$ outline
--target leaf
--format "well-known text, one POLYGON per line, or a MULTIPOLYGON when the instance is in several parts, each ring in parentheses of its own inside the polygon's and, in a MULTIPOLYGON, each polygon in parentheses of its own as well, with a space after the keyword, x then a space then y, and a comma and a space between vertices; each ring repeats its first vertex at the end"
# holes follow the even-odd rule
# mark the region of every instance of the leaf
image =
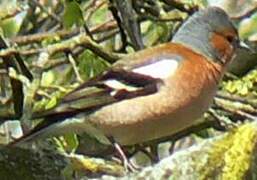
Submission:
POLYGON ((49 72, 44 72, 42 76, 41 85, 44 86, 48 86, 52 84, 55 80, 55 73, 54 75, 53 71, 47 71, 49 72))
POLYGON ((71 134, 66 134, 65 133, 64 138, 66 142, 66 148, 65 146, 66 151, 71 152, 75 152, 75 151, 77 148, 79 144, 77 137, 77 135, 73 133, 69 133, 71 134))
POLYGON ((249 39, 247 38, 257 33, 257 15, 256 13, 249 18, 247 18, 240 23, 239 28, 239 33, 241 38, 244 39, 249 39))
POLYGON ((54 139, 58 147, 59 151, 69 152, 74 153, 77 148, 79 144, 78 139, 76 134, 72 133, 66 133, 65 135, 58 138, 56 138, 54 139))
POLYGON ((170 28, 167 27, 167 24, 161 23, 150 23, 148 24, 144 23, 143 26, 149 26, 147 27, 143 27, 145 28, 144 39, 146 45, 147 43, 147 46, 151 46, 158 43, 162 42, 166 42, 167 40, 168 35, 169 37, 169 32, 171 32, 170 28))
POLYGON ((48 109, 53 108, 57 103, 57 99, 54 95, 46 105, 45 108, 48 109))
POLYGON ((109 12, 110 13, 108 9, 108 6, 103 6, 99 8, 93 13, 93 14, 89 20, 90 20, 88 24, 92 26, 96 26, 101 24, 109 19, 110 19, 111 16, 109 16, 109 12))
POLYGON ((79 71, 83 79, 87 79, 92 77, 106 70, 109 65, 109 63, 104 60, 90 51, 89 50, 85 50, 82 54, 78 59, 79 65, 78 63, 79 69, 79 71))
POLYGON ((76 1, 72 1, 70 2, 66 2, 65 5, 65 9, 63 17, 63 24, 65 28, 70 28, 74 25, 80 26, 83 25, 84 20, 83 19, 83 14, 81 9, 79 5, 76 1))
POLYGON ((11 18, 10 18, 0 21, 0 27, 2 28, 4 36, 7 37, 12 37, 16 35, 19 31, 23 21, 26 14, 27 13, 22 12, 15 16, 11 18))

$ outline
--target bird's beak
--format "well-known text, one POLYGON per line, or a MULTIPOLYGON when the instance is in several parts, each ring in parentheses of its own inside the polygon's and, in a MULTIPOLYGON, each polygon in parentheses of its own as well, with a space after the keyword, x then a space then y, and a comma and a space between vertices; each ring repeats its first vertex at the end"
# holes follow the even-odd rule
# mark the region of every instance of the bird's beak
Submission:
POLYGON ((252 53, 256 52, 253 50, 255 49, 253 49, 243 41, 240 41, 238 45, 239 50, 240 49, 243 49, 252 53))

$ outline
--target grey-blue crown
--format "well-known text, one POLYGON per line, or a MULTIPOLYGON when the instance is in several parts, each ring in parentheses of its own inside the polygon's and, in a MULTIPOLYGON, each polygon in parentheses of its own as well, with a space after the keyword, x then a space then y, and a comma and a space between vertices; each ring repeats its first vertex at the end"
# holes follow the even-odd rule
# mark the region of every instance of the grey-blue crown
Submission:
POLYGON ((217 33, 222 33, 226 29, 232 30, 236 33, 237 32, 226 12, 221 9, 217 7, 210 7, 203 10, 201 10, 192 15, 180 28, 175 35, 172 40, 172 42, 179 43, 189 47, 200 53, 213 60, 218 60, 219 56, 216 51, 212 46, 209 39, 211 35, 210 33, 216 32, 217 33))

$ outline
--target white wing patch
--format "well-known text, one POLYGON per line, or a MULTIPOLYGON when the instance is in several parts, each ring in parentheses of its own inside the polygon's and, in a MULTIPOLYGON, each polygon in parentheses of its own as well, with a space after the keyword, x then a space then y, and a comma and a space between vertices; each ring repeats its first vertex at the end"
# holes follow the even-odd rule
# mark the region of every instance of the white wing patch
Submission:
POLYGON ((127 91, 134 91, 138 90, 138 88, 126 85, 119 81, 114 79, 112 79, 104 81, 104 85, 105 84, 110 87, 114 89, 115 90, 110 93, 111 96, 115 96, 118 91, 124 89, 127 91))
MULTIPOLYGON (((157 78, 162 79, 168 78, 169 76, 173 75, 177 68, 180 60, 171 58, 170 59, 166 58, 152 63, 150 64, 144 65, 140 67, 133 69, 132 72, 140 74, 149 76, 153 78, 157 78)), ((140 88, 127 85, 123 83, 118 80, 114 79, 110 79, 105 81, 104 80, 104 84, 115 90, 110 93, 113 97, 119 90, 125 89, 127 91, 135 91, 139 89, 141 89, 140 88)))
POLYGON ((174 59, 164 59, 157 61, 151 64, 150 64, 133 69, 133 72, 145 75, 150 76, 154 78, 158 78, 162 79, 167 78, 173 74, 176 70, 178 66, 179 62, 178 60, 174 59))
POLYGON ((126 85, 119 81, 114 79, 112 79, 104 81, 104 85, 105 84, 110 87, 117 90, 126 89, 128 91, 133 91, 138 89, 138 88, 126 85))

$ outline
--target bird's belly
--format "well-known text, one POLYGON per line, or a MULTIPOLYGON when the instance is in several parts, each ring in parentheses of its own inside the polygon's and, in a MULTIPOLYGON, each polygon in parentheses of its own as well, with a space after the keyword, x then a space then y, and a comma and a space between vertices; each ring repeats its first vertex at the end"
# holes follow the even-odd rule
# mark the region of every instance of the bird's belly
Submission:
MULTIPOLYGON (((132 104, 126 108, 110 109, 109 116, 104 117, 100 117, 101 120, 95 119, 93 120, 96 127, 107 136, 110 136, 114 138, 114 140, 122 145, 131 145, 136 144, 155 139, 158 139, 163 137, 172 135, 177 132, 182 130, 193 124, 197 119, 201 117, 203 113, 207 110, 211 102, 214 95, 215 91, 201 94, 195 100, 167 113, 156 113, 158 114, 151 113, 151 110, 145 112, 141 111, 142 105, 132 104), (122 119, 114 119, 114 117, 119 117, 122 119), (119 112, 119 115, 115 114, 119 112), (143 117, 147 119, 141 118, 143 117)), ((152 109, 150 104, 144 104, 144 109, 152 109)), ((116 106, 111 106, 114 108, 116 106)), ((99 114, 96 116, 99 117, 99 114)))
POLYGON ((127 145, 135 144, 151 140, 158 139, 163 137, 170 136, 192 125, 195 121, 201 117, 206 109, 200 108, 189 107, 174 113, 165 115, 150 119, 146 122, 139 123, 135 123, 128 125, 123 126, 123 125, 111 128, 110 129, 112 130, 106 133, 109 134, 120 144, 127 145))

